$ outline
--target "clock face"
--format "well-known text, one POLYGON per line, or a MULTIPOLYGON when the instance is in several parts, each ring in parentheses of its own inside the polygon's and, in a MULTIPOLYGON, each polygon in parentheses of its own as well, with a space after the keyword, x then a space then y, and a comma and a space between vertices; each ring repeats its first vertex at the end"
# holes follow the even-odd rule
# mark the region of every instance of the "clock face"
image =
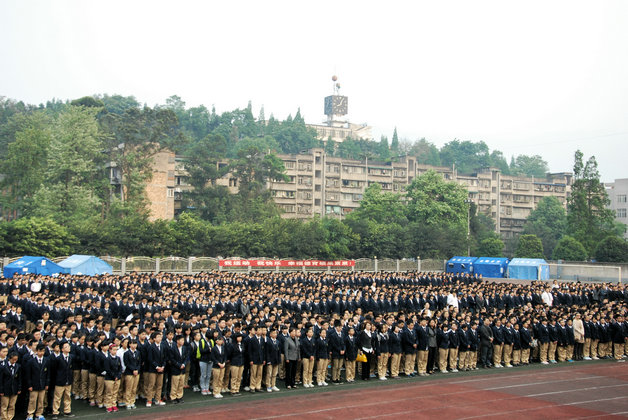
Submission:
POLYGON ((334 96, 334 100, 333 113, 335 115, 346 115, 348 110, 348 98, 345 96, 334 96))
POLYGON ((325 97, 324 106, 324 114, 330 116, 333 114, 333 96, 327 96, 329 97, 325 97))
POLYGON ((335 115, 339 116, 346 115, 348 110, 348 99, 346 96, 332 95, 325 98, 325 107, 324 114, 330 116, 335 115))

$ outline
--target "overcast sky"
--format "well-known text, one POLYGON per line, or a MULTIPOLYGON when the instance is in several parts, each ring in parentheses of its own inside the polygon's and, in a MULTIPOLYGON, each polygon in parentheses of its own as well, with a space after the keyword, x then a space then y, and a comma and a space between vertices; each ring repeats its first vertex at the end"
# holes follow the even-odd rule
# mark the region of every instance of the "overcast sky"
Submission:
POLYGON ((308 123, 323 122, 323 97, 332 92, 331 75, 338 75, 342 94, 349 96, 349 121, 370 124, 377 139, 382 134, 390 136, 396 126, 401 138, 412 140, 424 137, 440 146, 453 139, 485 141, 491 149, 501 149, 507 157, 519 154, 542 154, 554 172, 573 170, 573 152, 579 147, 586 156, 596 155, 604 181, 628 177, 628 1, 427 1, 396 2, 368 1, 92 1, 54 1, 0 0, 0 95, 37 104, 53 98, 72 99, 96 93, 131 95, 152 106, 176 93, 191 107, 203 104, 220 112, 245 107, 250 99, 256 116, 261 106, 281 120, 299 108, 308 123))

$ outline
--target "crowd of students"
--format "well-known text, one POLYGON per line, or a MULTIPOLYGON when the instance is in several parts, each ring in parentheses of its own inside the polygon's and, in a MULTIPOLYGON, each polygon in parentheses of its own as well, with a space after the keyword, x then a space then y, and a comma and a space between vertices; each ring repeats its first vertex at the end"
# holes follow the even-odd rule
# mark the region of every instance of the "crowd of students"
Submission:
POLYGON ((183 403, 184 389, 216 398, 248 392, 279 392, 281 381, 286 389, 318 387, 370 379, 384 380, 490 368, 509 368, 534 362, 545 364, 607 358, 623 362, 627 354, 628 324, 625 318, 628 307, 628 288, 624 285, 534 282, 525 284, 487 282, 475 277, 437 273, 236 273, 214 272, 186 275, 160 273, 94 277, 67 275, 57 277, 23 276, 0 280, 0 418, 9 420, 22 411, 28 420, 43 420, 45 415, 73 417, 72 406, 80 401, 114 414, 121 406, 132 411, 140 402, 148 407, 183 403))

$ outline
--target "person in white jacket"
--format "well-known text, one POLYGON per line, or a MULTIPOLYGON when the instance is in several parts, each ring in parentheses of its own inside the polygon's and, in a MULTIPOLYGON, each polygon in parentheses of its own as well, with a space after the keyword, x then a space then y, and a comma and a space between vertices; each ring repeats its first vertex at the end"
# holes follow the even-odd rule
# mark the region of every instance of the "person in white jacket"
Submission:
POLYGON ((549 288, 545 288, 545 289, 541 296, 543 303, 549 306, 552 306, 553 301, 553 297, 551 293, 549 288))

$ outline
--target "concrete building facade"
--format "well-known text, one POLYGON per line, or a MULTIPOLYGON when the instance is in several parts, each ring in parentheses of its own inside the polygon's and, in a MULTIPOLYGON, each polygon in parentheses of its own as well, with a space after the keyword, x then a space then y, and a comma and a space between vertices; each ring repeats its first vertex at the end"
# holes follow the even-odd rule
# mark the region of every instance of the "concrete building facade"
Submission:
MULTIPOLYGON (((605 183, 605 187, 610 200, 609 208, 615 212, 615 220, 624 224, 628 224, 628 178, 623 178, 621 179, 615 179, 615 181, 611 183, 605 183)), ((628 240, 628 232, 626 232, 623 237, 628 240)))
MULTIPOLYGON (((283 161, 289 181, 285 182, 273 182, 268 185, 274 200, 281 209, 285 218, 308 219, 316 215, 330 217, 343 218, 359 206, 366 188, 373 183, 379 183, 383 191, 402 193, 414 178, 430 170, 434 170, 446 180, 459 183, 468 190, 469 198, 478 206, 478 210, 494 220, 497 231, 505 240, 522 232, 526 219, 543 197, 555 196, 566 207, 573 176, 569 173, 552 173, 541 179, 509 176, 494 168, 487 168, 471 175, 458 174, 453 168, 417 164, 415 157, 407 156, 392 162, 381 162, 369 160, 354 160, 328 156, 322 148, 315 148, 308 153, 291 155, 285 154, 278 155, 283 161)), ((181 208, 182 195, 188 188, 184 167, 178 163, 175 175, 175 192, 177 213, 181 208)), ((237 180, 227 173, 218 183, 229 188, 231 192, 237 192, 237 180)))

